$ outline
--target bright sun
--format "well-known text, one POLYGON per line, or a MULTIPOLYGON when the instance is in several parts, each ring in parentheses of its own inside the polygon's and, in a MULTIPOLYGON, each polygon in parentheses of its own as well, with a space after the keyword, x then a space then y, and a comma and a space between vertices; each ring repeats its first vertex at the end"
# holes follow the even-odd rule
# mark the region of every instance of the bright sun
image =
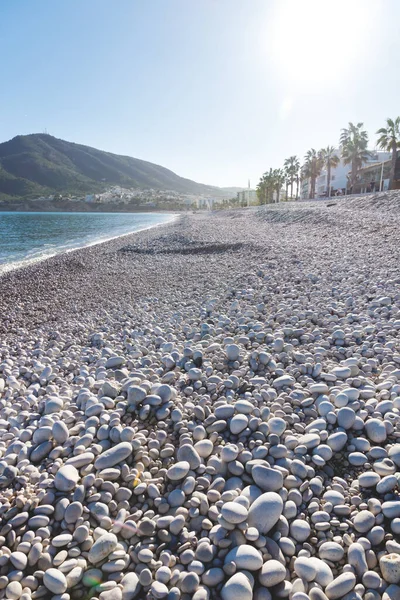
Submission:
POLYGON ((354 66, 356 59, 362 55, 367 43, 374 17, 374 9, 367 0, 337 0, 333 3, 326 0, 278 0, 270 25, 268 39, 268 51, 272 53, 272 58, 281 78, 289 84, 306 89, 312 86, 331 85, 341 85, 354 66))

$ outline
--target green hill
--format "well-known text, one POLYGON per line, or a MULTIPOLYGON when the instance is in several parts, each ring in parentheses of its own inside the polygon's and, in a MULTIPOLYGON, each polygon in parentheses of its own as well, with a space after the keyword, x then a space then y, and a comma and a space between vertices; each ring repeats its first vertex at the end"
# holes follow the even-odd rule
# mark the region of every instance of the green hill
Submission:
POLYGON ((127 187, 149 188, 196 194, 205 194, 215 196, 223 196, 227 193, 220 188, 204 185, 181 177, 161 166, 135 158, 117 155, 86 146, 65 141, 46 134, 32 134, 24 136, 18 136, 0 145, 0 199, 25 198, 46 195, 53 193, 72 194, 82 194, 100 191, 112 185, 127 187))

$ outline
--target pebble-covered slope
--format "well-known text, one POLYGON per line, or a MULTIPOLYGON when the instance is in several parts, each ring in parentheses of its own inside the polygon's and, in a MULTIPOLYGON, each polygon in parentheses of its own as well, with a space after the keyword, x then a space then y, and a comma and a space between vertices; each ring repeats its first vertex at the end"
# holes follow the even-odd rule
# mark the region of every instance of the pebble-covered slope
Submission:
POLYGON ((400 271, 400 199, 396 193, 363 199, 284 206, 182 218, 178 223, 55 258, 0 278, 1 341, 0 354, 0 598, 28 600, 38 598, 120 600, 166 598, 170 600, 266 600, 285 597, 291 600, 388 600, 400 598, 400 271))

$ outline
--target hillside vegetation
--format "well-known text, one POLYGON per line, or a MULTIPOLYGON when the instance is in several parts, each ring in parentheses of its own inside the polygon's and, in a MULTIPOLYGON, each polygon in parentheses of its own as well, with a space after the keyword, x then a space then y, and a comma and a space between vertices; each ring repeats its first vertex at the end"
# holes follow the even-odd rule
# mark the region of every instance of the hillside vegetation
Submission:
POLYGON ((0 145, 0 199, 7 199, 48 195, 52 193, 84 194, 103 190, 111 185, 119 185, 123 187, 149 188, 193 194, 207 194, 215 196, 226 196, 226 191, 216 187, 204 185, 181 177, 161 166, 135 158, 117 155, 86 146, 65 141, 46 134, 32 134, 24 136, 18 136, 0 145))

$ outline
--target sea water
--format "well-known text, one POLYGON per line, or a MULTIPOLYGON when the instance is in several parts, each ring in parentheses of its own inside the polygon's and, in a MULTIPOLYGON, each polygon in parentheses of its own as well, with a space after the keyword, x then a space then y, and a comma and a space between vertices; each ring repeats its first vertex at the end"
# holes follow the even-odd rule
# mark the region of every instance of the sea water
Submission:
POLYGON ((44 259, 60 253, 106 241, 119 236, 156 226, 173 220, 176 215, 165 213, 82 213, 60 212, 55 213, 33 212, 0 212, 0 274, 44 259))

